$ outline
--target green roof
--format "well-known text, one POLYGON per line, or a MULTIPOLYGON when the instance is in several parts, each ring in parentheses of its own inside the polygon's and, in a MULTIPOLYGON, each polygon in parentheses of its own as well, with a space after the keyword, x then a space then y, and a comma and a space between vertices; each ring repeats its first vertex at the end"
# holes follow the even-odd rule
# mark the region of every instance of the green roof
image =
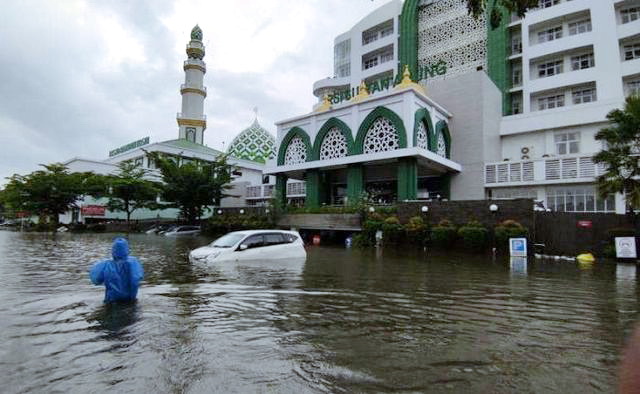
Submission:
POLYGON ((175 147, 182 149, 187 149, 201 153, 211 155, 218 156, 223 154, 223 152, 217 150, 206 146, 189 141, 185 139, 176 139, 174 140, 164 141, 159 144, 175 147))
POLYGON ((234 138, 227 151, 233 157, 248 160, 264 164, 267 160, 275 157, 275 139, 266 129, 262 128, 256 119, 253 124, 234 138))

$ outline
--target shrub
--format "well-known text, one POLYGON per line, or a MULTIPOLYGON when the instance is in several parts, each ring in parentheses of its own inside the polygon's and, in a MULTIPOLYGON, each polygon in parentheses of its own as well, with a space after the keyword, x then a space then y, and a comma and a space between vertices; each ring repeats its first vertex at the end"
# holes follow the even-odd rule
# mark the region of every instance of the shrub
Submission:
POLYGON ((515 220, 505 220, 494 228, 494 234, 497 247, 507 247, 509 238, 515 238, 528 237, 529 235, 528 229, 515 220))
POLYGON ((434 226, 431 232, 431 240, 436 246, 443 247, 447 247, 451 246, 456 239, 457 233, 455 226, 447 220, 443 220, 437 224, 439 225, 434 226))
POLYGON ((386 218, 382 224, 381 228, 383 232, 383 242, 386 244, 397 244, 402 236, 403 234, 403 227, 400 223, 398 218, 394 216, 386 218))
POLYGON ((617 256, 616 252, 615 245, 611 244, 607 244, 603 249, 603 256, 607 258, 616 258, 617 256))
POLYGON ((415 216, 410 218, 408 223, 404 225, 405 233, 406 231, 408 241, 413 244, 422 245, 426 243, 427 239, 427 227, 424 222, 423 218, 419 216, 415 216))
POLYGON ((458 232, 459 237, 462 239, 465 246, 471 249, 482 249, 486 247, 489 239, 488 234, 488 230, 477 221, 471 221, 464 226, 459 229, 458 232))

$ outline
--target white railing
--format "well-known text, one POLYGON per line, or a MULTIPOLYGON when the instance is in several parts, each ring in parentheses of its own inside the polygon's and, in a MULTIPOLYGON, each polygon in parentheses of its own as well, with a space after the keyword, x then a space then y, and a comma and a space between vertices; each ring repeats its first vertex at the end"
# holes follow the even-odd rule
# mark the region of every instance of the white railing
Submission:
POLYGON ((207 118, 206 115, 191 115, 189 116, 184 114, 180 112, 178 112, 176 116, 177 118, 182 119, 197 119, 201 120, 206 121, 207 118))
POLYGON ((261 197, 262 195, 262 186, 248 186, 246 189, 246 197, 249 198, 261 197))
POLYGON ((273 192, 275 188, 275 185, 265 185, 264 188, 264 197, 269 197, 273 196, 273 192))
POLYGON ((293 182, 287 184, 287 196, 294 195, 305 195, 306 193, 306 183, 304 182, 293 182))
POLYGON ((594 164, 591 156, 577 156, 574 155, 566 157, 558 157, 524 161, 491 163, 485 165, 485 184, 520 183, 526 184, 527 183, 592 178, 594 178, 604 173, 604 166, 594 164))

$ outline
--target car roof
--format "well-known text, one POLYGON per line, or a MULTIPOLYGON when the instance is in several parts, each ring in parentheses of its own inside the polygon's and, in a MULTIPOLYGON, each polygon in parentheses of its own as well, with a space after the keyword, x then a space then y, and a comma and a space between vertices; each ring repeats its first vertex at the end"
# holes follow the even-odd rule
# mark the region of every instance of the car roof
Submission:
POLYGON ((229 234, 240 234, 251 235, 255 234, 274 233, 285 233, 289 234, 298 235, 298 233, 294 231, 283 230, 273 229, 265 229, 261 230, 254 230, 236 231, 228 233, 229 234))

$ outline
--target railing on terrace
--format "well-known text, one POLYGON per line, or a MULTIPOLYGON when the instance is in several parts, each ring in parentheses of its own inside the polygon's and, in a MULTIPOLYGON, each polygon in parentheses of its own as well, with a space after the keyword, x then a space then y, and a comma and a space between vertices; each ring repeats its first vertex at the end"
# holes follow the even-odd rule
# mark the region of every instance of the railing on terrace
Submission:
POLYGON ((176 116, 178 118, 183 119, 181 118, 192 119, 199 119, 205 121, 206 121, 207 118, 206 115, 184 115, 183 113, 179 112, 178 112, 176 116))
POLYGON ((306 193, 306 183, 304 182, 294 182, 292 183, 288 183, 287 186, 287 196, 294 195, 305 195, 306 193))
MULTIPOLYGON (((259 186, 248 186, 246 189, 246 198, 269 198, 273 196, 275 189, 275 185, 263 185, 259 186)), ((291 196, 306 195, 306 182, 296 182, 294 183, 287 183, 287 196, 291 196)))
POLYGON ((250 186, 246 188, 246 197, 249 198, 261 197, 262 195, 262 186, 250 186))
POLYGON ((579 179, 584 178, 594 178, 604 173, 604 166, 594 164, 591 156, 572 156, 568 157, 559 157, 512 162, 489 163, 485 165, 485 184, 518 183, 525 183, 551 181, 579 179))

